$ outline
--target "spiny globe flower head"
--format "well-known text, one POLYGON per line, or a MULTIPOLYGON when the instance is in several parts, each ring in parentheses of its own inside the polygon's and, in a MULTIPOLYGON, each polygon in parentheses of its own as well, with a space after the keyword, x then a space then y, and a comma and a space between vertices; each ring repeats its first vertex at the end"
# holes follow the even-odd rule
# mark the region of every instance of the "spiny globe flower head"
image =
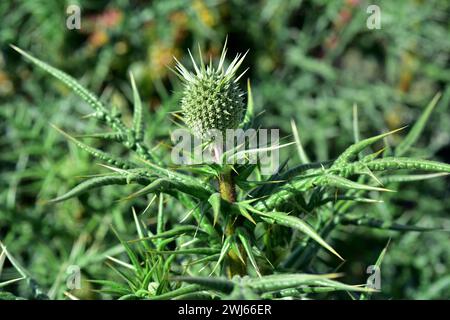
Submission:
POLYGON ((246 108, 243 99, 244 93, 239 89, 238 82, 246 70, 238 76, 235 75, 246 55, 237 54, 235 58, 225 70, 224 65, 227 50, 225 42, 217 68, 213 67, 211 60, 208 66, 205 66, 200 51, 200 65, 198 66, 193 57, 190 51, 189 52, 196 73, 188 71, 175 57, 176 63, 176 72, 182 80, 184 84, 184 89, 181 104, 184 121, 195 136, 207 139, 219 132, 223 134, 228 129, 236 129, 241 122, 244 116, 246 108))

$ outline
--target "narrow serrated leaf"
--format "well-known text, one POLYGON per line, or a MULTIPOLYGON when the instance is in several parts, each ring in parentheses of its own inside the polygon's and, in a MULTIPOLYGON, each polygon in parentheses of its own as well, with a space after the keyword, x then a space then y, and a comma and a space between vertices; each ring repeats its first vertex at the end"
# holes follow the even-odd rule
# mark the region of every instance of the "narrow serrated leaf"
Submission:
POLYGON ((321 185, 325 186, 329 186, 346 189, 363 190, 372 191, 389 192, 393 192, 395 191, 389 189, 371 186, 352 181, 345 178, 333 175, 327 175, 325 180, 324 181, 321 185))
POLYGON ((228 252, 231 246, 231 245, 232 238, 230 237, 227 238, 226 238, 222 246, 222 249, 221 249, 219 258, 217 262, 210 273, 210 277, 213 274, 225 257, 225 256, 228 252))
POLYGON ((259 278, 255 278, 244 280, 245 285, 247 285, 252 289, 258 292, 264 292, 294 288, 310 282, 313 280, 318 280, 332 278, 339 276, 339 274, 302 274, 279 274, 266 276, 259 278))
POLYGON ((359 141, 359 142, 352 145, 345 150, 335 161, 332 166, 332 168, 336 168, 350 160, 350 159, 369 146, 374 143, 386 137, 399 131, 404 129, 406 127, 403 127, 398 129, 369 138, 359 141))
POLYGON ((108 176, 96 177, 82 182, 69 191, 63 195, 53 199, 52 199, 47 202, 52 202, 54 203, 59 202, 75 197, 92 189, 104 186, 111 185, 123 185, 127 184, 127 177, 119 175, 110 175, 108 176))
POLYGON ((130 169, 133 165, 127 161, 121 160, 123 159, 116 158, 102 151, 92 147, 78 140, 53 124, 51 124, 52 127, 64 136, 69 140, 73 142, 81 149, 87 152, 95 157, 108 163, 123 169, 130 169))
POLYGON ((251 127, 253 122, 254 116, 254 104, 252 92, 251 87, 250 80, 248 80, 247 83, 247 106, 245 115, 241 126, 245 129, 247 129, 251 127))
POLYGON ((208 202, 210 203, 213 210, 213 226, 215 226, 217 222, 221 211, 221 207, 222 199, 220 193, 214 193, 209 197, 208 202))
POLYGON ((395 156, 401 156, 407 152, 410 148, 417 140, 422 132, 433 110, 437 104, 441 96, 441 93, 437 93, 430 102, 425 109, 420 117, 416 122, 410 131, 407 135, 395 149, 395 156))
POLYGON ((135 80, 131 72, 130 71, 131 87, 132 85, 133 97, 134 110, 133 117, 133 128, 135 135, 136 140, 141 141, 143 140, 144 134, 144 127, 143 123, 144 123, 142 106, 142 102, 136 85, 135 80))
POLYGON ((242 229, 239 229, 236 231, 238 236, 249 259, 258 276, 260 277, 262 276, 261 274, 252 250, 251 245, 247 237, 247 236, 242 229))
POLYGON ((298 154, 302 164, 306 164, 310 162, 310 161, 305 151, 301 142, 297 127, 295 122, 292 118, 291 120, 291 127, 294 137, 297 148, 298 154))
POLYGON ((58 69, 53 67, 46 63, 34 57, 23 50, 13 45, 10 46, 22 55, 27 59, 40 68, 53 76, 61 81, 65 84, 70 88, 96 111, 101 113, 105 117, 107 117, 109 122, 112 124, 113 128, 120 132, 125 132, 126 128, 122 122, 116 117, 113 117, 110 113, 105 107, 103 103, 99 100, 97 96, 83 86, 75 79, 71 76, 64 72, 58 69))
POLYGON ((284 226, 293 228, 300 231, 306 235, 310 237, 318 243, 323 247, 335 255, 340 259, 344 261, 344 260, 320 235, 308 224, 302 220, 296 217, 287 215, 288 214, 277 212, 273 212, 267 213, 263 212, 259 212, 260 215, 274 221, 275 222, 284 226))

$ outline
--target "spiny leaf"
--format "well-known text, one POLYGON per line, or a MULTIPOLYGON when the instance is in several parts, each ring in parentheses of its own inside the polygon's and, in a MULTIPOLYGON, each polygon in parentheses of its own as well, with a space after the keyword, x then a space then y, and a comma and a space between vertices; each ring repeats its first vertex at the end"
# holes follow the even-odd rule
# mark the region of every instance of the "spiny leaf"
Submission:
POLYGON ((248 236, 242 228, 240 228, 236 230, 238 237, 241 242, 246 253, 255 271, 259 277, 263 276, 261 274, 252 250, 251 245, 249 241, 248 236))
POLYGON ((199 179, 194 177, 189 176, 185 174, 168 169, 164 168, 153 163, 145 160, 140 159, 151 169, 151 172, 161 177, 167 178, 173 183, 180 182, 179 187, 182 187, 184 192, 191 194, 199 198, 207 200, 210 197, 211 193, 215 192, 214 188, 208 184, 206 184, 199 179))
POLYGON ((124 200, 128 200, 132 199, 151 193, 161 192, 169 189, 171 185, 170 181, 169 181, 165 179, 158 179, 154 181, 153 181, 143 188, 135 192, 123 199, 124 200))
POLYGON ((244 129, 250 128, 252 125, 253 120, 254 116, 254 104, 252 92, 251 87, 250 81, 248 78, 247 85, 247 91, 248 95, 247 100, 247 106, 245 115, 243 121, 241 125, 244 129))
POLYGON ((69 191, 63 195, 48 201, 54 203, 63 201, 79 195, 90 190, 103 186, 112 185, 124 185, 128 183, 126 176, 120 175, 108 175, 110 176, 105 176, 93 178, 82 182, 69 191))
POLYGON ((11 264, 17 271, 25 281, 26 281, 32 292, 33 297, 36 299, 50 299, 47 295, 40 287, 37 283, 31 276, 27 270, 13 257, 7 249, 5 245, 0 241, 0 248, 3 256, 4 255, 8 259, 11 264))
POLYGON ((140 242, 140 241, 156 239, 178 236, 191 233, 204 232, 203 230, 198 227, 190 225, 185 225, 187 226, 177 226, 167 231, 165 231, 156 235, 146 237, 142 237, 138 239, 130 240, 128 241, 129 243, 140 242))
POLYGON ((144 234, 141 221, 139 219, 137 215, 134 207, 132 207, 132 211, 134 222, 135 220, 136 230, 137 232, 140 240, 144 238, 144 234))
POLYGON ((115 294, 123 295, 129 293, 130 289, 126 287, 126 286, 114 281, 104 280, 87 280, 88 282, 100 285, 106 288, 103 288, 99 291, 101 292, 115 294))
POLYGON ((376 171, 380 171, 402 169, 419 170, 428 171, 443 172, 450 173, 450 165, 436 161, 415 159, 410 158, 398 157, 387 157, 380 159, 376 159, 367 163, 367 167, 371 170, 376 171))
POLYGON ((332 167, 332 168, 336 168, 350 160, 351 158, 372 144, 382 139, 387 136, 397 132, 404 129, 406 127, 403 127, 398 129, 382 134, 369 138, 362 140, 359 142, 352 145, 345 150, 335 161, 332 167))
MULTIPOLYGON (((279 207, 283 204, 289 202, 294 196, 298 195, 302 192, 312 189, 318 186, 329 187, 335 187, 345 189, 352 189, 374 191, 392 191, 388 189, 370 186, 355 182, 339 176, 328 173, 333 169, 323 170, 318 169, 311 173, 290 181, 273 192, 267 198, 260 201, 253 207, 258 210, 263 210, 267 211, 279 207)), ((358 166, 353 164, 349 164, 342 168, 338 169, 340 174, 344 175, 348 175, 351 173, 357 172, 357 169, 367 171, 368 166, 364 163, 357 162, 358 166)))
MULTIPOLYGON (((124 248, 133 266, 138 274, 140 274, 145 271, 140 263, 138 258, 136 254, 131 248, 128 243, 121 238, 118 233, 114 228, 111 228, 113 232, 120 242, 124 248)), ((131 281, 132 280, 125 276, 125 278, 131 281)))
POLYGON ((380 267, 381 265, 388 248, 391 240, 389 239, 386 245, 383 249, 378 258, 375 264, 375 266, 380 267))
POLYGON ((293 288, 306 284, 314 280, 318 280, 332 278, 339 276, 339 274, 302 274, 279 274, 266 276, 259 278, 243 279, 242 282, 257 292, 264 292, 280 290, 284 289, 293 288))
POLYGON ((157 254, 189 254, 208 255, 217 254, 222 251, 221 250, 212 248, 193 248, 191 249, 168 250, 159 250, 161 251, 155 250, 148 251, 157 254))
MULTIPOLYGON (((231 252, 229 253, 233 253, 240 261, 244 266, 246 266, 246 262, 242 254, 239 246, 237 242, 235 241, 231 241, 231 252)), ((219 258, 220 260, 220 257, 219 258)))
POLYGON ((232 239, 231 236, 227 238, 226 238, 222 246, 222 249, 221 249, 219 258, 216 264, 210 274, 211 275, 213 274, 225 257, 225 256, 228 252, 231 246, 232 239))
POLYGON ((158 211, 157 216, 157 234, 161 234, 163 233, 165 228, 164 211, 164 205, 163 207, 164 200, 164 196, 161 192, 159 195, 158 211))
POLYGON ((326 186, 331 186, 339 188, 348 189, 362 190, 373 191, 383 191, 394 192, 393 190, 389 190, 389 189, 371 186, 352 181, 345 178, 333 175, 327 175, 325 180, 321 184, 321 185, 326 186))
POLYGON ((250 221, 255 225, 256 225, 256 223, 252 216, 251 215, 245 207, 246 206, 239 206, 238 204, 238 209, 242 216, 244 217, 250 221))
POLYGON ((291 121, 291 126, 295 141, 296 144, 299 157, 302 163, 302 164, 306 164, 310 162, 308 157, 304 149, 299 136, 297 127, 295 122, 292 118, 291 121))
POLYGON ((106 256, 106 258, 117 264, 122 266, 128 269, 135 271, 135 270, 134 266, 125 262, 115 258, 111 256, 106 256))
POLYGON ((80 84, 74 78, 62 71, 57 69, 42 61, 32 56, 18 47, 11 45, 12 48, 21 54, 27 59, 39 67, 64 83, 86 102, 95 110, 97 111, 100 116, 105 118, 106 122, 112 125, 113 128, 120 132, 125 132, 126 128, 122 122, 116 117, 112 115, 105 107, 101 101, 91 92, 85 88, 80 84))
POLYGON ((218 254, 215 254, 201 258, 200 258, 188 263, 187 265, 190 266, 194 265, 199 264, 205 265, 205 263, 210 263, 208 262, 216 261, 219 259, 220 255, 220 253, 216 253, 218 254))
POLYGON ((209 235, 213 238, 219 238, 218 232, 213 226, 208 216, 204 212, 200 206, 200 204, 195 202, 191 197, 181 192, 178 196, 179 201, 186 207, 190 209, 188 215, 192 214, 198 224, 199 227, 204 230, 209 235))
POLYGON ((213 226, 215 226, 218 220, 219 215, 220 215, 222 199, 220 193, 214 193, 209 197, 208 202, 210 203, 213 210, 213 226))
POLYGON ((360 292, 362 289, 365 292, 370 289, 366 288, 362 288, 357 286, 349 286, 344 289, 338 288, 335 286, 326 286, 314 285, 308 286, 303 284, 300 288, 287 289, 276 292, 268 292, 261 295, 261 299, 288 298, 299 298, 305 295, 305 294, 324 293, 334 292, 343 290, 348 291, 355 291, 360 292))
POLYGON ((147 147, 129 135, 129 131, 122 121, 120 120, 119 116, 114 114, 107 109, 97 96, 82 86, 79 82, 69 75, 32 56, 26 52, 15 46, 11 45, 12 48, 21 54, 27 59, 65 84, 82 99, 87 103, 96 111, 94 115, 99 119, 104 121, 113 129, 118 133, 127 138, 124 144, 126 147, 137 152, 141 156, 145 159, 155 161, 159 164, 161 163, 160 159, 153 154, 147 147))
POLYGON ((142 108, 142 102, 136 85, 135 80, 131 72, 130 71, 130 76, 133 93, 134 104, 133 123, 133 128, 135 135, 135 137, 137 141, 142 141, 144 136, 144 127, 143 123, 144 123, 142 108))
POLYGON ((87 145, 73 137, 51 123, 51 126, 68 139, 75 143, 78 147, 87 152, 95 157, 107 162, 108 163, 116 166, 123 169, 130 169, 133 165, 127 161, 122 160, 114 157, 102 151, 87 145))
POLYGON ((6 261, 6 251, 2 249, 1 253, 0 254, 0 277, 1 275, 3 270, 5 259, 6 261))
POLYGON ((343 201, 353 201, 363 203, 380 203, 384 201, 380 200, 368 198, 365 198, 354 196, 338 195, 334 197, 328 197, 323 199, 318 202, 315 206, 320 206, 330 202, 343 201))
POLYGON ((22 277, 17 278, 9 280, 2 282, 0 282, 0 288, 4 287, 11 284, 22 280, 26 278, 22 276, 22 277))
POLYGON ((131 290, 128 291, 133 291, 137 290, 138 286, 135 282, 136 279, 128 275, 124 272, 118 269, 111 264, 107 262, 104 263, 110 268, 110 269, 114 271, 114 273, 118 275, 121 279, 125 281, 130 288, 131 290))
POLYGON ((336 291, 342 291, 342 290, 355 292, 370 293, 377 292, 377 290, 367 287, 359 285, 350 285, 339 282, 335 280, 329 279, 321 279, 317 280, 312 280, 309 284, 324 287, 332 288, 336 291))
POLYGON ((286 289, 276 292, 268 292, 262 295, 262 299, 270 299, 284 297, 297 297, 305 294, 306 293, 325 293, 339 291, 362 292, 362 293, 377 292, 376 290, 366 287, 359 285, 348 285, 334 280, 328 279, 322 279, 320 280, 316 280, 308 281, 307 284, 301 286, 297 288, 286 289))
POLYGON ((109 141, 120 142, 124 141, 126 138, 126 136, 120 133, 112 132, 107 132, 103 133, 96 133, 90 134, 76 135, 75 138, 95 138, 107 140, 109 141))
POLYGON ((407 152, 410 148, 417 140, 422 132, 434 108, 441 97, 441 93, 437 93, 425 109, 424 111, 405 138, 402 141, 395 149, 395 156, 401 156, 407 152))
POLYGON ((281 179, 286 180, 293 177, 297 176, 299 174, 311 169, 326 168, 330 166, 335 161, 331 160, 327 160, 329 161, 318 162, 303 164, 298 165, 288 170, 281 174, 281 179))
POLYGON ((323 247, 335 255, 342 260, 345 260, 315 231, 312 227, 302 220, 296 217, 287 215, 288 214, 277 212, 273 212, 267 213, 258 211, 257 213, 264 217, 274 221, 279 224, 296 229, 300 231, 310 237, 318 243, 323 247))

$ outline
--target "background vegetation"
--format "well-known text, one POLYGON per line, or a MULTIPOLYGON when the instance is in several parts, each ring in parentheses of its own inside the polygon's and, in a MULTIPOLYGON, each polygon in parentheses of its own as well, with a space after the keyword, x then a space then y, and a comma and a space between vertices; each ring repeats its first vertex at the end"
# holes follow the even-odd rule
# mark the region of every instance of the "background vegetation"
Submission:
MULTIPOLYGON (((357 103, 360 135, 368 137, 415 122, 437 92, 442 95, 410 155, 450 163, 450 157, 450 37, 450 3, 445 0, 417 1, 312 0, 308 1, 217 1, 198 0, 132 1, 76 1, 82 9, 82 30, 68 30, 65 26, 66 6, 76 3, 53 0, 19 1, 9 0, 0 2, 0 165, 0 239, 16 263, 0 258, 1 297, 37 298, 44 293, 51 298, 66 298, 68 293, 81 298, 108 298, 117 296, 114 292, 94 291, 104 287, 91 279, 125 282, 108 264, 110 255, 125 260, 123 247, 111 227, 123 240, 137 239, 132 207, 141 212, 147 207, 147 200, 118 201, 137 189, 130 186, 104 187, 59 204, 45 204, 47 200, 62 194, 81 181, 80 177, 105 172, 90 155, 78 149, 48 124, 52 123, 72 134, 100 132, 93 118, 82 118, 93 111, 61 83, 33 67, 8 46, 14 44, 73 76, 116 108, 125 120, 132 117, 133 93, 129 85, 128 72, 133 72, 145 109, 151 114, 146 119, 146 138, 161 150, 169 150, 166 137, 174 127, 170 113, 179 109, 180 83, 166 66, 173 66, 173 56, 187 62, 186 48, 195 48, 198 42, 208 56, 218 57, 226 34, 230 54, 250 50, 243 67, 250 67, 246 76, 251 79, 256 113, 264 112, 255 121, 264 128, 278 128, 292 141, 291 119, 295 120, 304 148, 311 161, 334 159, 353 142, 353 105, 357 103), (79 265, 83 276, 83 290, 69 292, 66 285, 67 267, 79 265), (366 28, 367 7, 374 2, 381 8, 382 22, 380 31, 366 28), (21 276, 19 270, 26 274, 25 280, 7 283, 21 276)), ((347 261, 336 270, 346 273, 342 281, 349 283, 365 283, 367 266, 374 264, 387 242, 391 239, 382 264, 382 293, 373 294, 373 298, 430 299, 450 297, 450 254, 448 231, 404 232, 386 230, 390 222, 450 229, 449 177, 434 179, 398 185, 396 194, 384 195, 383 203, 352 207, 353 212, 372 214, 386 223, 379 228, 347 226, 338 228, 329 241, 347 261)), ((155 225, 158 207, 171 212, 181 212, 181 208, 167 197, 160 204, 157 199, 141 218, 150 229, 155 225)), ((386 142, 388 148, 397 146, 408 132, 404 130, 394 134, 386 142)), ((281 159, 300 160, 295 147, 287 147, 281 153, 281 159)), ((120 154, 122 150, 96 139, 90 139, 91 144, 120 154)), ((350 298, 345 292, 316 297, 350 298)), ((179 214, 171 214, 169 224, 175 224, 179 214)))

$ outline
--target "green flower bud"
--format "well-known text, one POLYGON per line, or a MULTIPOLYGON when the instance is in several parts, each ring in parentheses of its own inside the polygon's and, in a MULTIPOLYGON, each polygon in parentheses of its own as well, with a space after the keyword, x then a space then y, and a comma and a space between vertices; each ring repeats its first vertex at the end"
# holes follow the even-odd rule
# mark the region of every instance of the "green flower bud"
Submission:
POLYGON ((234 129, 238 127, 244 116, 246 108, 243 99, 244 93, 241 91, 237 82, 245 72, 236 78, 236 72, 244 59, 246 54, 242 56, 238 54, 225 71, 224 66, 225 56, 227 51, 225 43, 217 68, 213 67, 211 62, 205 67, 202 59, 199 67, 189 51, 189 53, 196 73, 189 72, 178 60, 176 65, 177 73, 184 83, 184 89, 181 104, 184 122, 189 127, 193 134, 201 138, 209 138, 212 130, 218 131, 224 133, 226 129, 234 129))

